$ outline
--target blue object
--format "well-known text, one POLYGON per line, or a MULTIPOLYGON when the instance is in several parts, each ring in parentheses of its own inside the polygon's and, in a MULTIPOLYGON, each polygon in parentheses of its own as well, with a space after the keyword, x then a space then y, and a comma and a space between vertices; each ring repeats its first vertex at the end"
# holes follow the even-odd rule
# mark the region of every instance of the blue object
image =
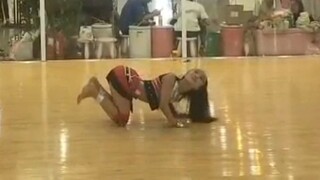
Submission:
POLYGON ((129 26, 133 25, 137 25, 143 18, 147 13, 149 13, 147 6, 145 2, 141 0, 127 0, 127 1, 123 8, 122 9, 119 22, 119 27, 122 33, 122 34, 127 35, 129 34, 129 26))

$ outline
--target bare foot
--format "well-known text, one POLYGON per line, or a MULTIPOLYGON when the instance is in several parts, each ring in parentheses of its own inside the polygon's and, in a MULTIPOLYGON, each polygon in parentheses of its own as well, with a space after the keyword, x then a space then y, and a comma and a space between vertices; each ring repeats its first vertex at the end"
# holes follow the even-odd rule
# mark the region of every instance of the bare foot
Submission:
POLYGON ((94 86, 93 82, 91 82, 91 78, 87 85, 85 85, 82 89, 81 93, 78 95, 77 100, 77 104, 80 104, 83 99, 90 97, 94 97, 96 93, 97 90, 96 89, 95 84, 94 86))
POLYGON ((91 83, 98 89, 100 89, 101 85, 96 77, 91 77, 89 81, 89 83, 91 83))

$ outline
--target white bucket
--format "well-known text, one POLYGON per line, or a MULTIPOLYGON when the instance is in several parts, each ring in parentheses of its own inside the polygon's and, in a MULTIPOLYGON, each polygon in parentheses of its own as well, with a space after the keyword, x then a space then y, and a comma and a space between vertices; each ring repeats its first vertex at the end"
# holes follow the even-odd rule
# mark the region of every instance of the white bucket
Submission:
POLYGON ((151 27, 149 26, 130 26, 129 29, 129 34, 130 48, 129 46, 130 56, 132 58, 151 58, 151 27))
POLYGON ((98 39, 99 38, 113 37, 112 25, 111 24, 107 24, 97 23, 92 25, 92 31, 93 37, 98 39))

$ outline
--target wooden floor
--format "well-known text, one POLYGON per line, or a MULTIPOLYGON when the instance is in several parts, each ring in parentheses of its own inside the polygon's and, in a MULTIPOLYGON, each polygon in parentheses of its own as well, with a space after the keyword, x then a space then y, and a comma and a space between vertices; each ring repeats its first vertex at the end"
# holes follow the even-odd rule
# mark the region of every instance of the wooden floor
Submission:
POLYGON ((116 61, 107 60, 99 61, 59 61, 43 63, 24 63, 6 62, 0 63, 0 180, 39 180, 76 179, 94 180, 99 179, 141 179, 150 180, 159 179, 163 180, 174 179, 220 179, 227 177, 234 179, 285 179, 292 180, 299 179, 308 180, 320 178, 320 57, 299 57, 295 58, 273 58, 217 60, 201 59, 187 63, 179 61, 144 61, 140 60, 116 61), (85 100, 80 106, 76 105, 76 96, 89 77, 95 74, 106 85, 104 77, 109 70, 117 64, 123 64, 136 68, 143 78, 151 78, 168 71, 182 73, 193 67, 203 68, 209 76, 210 99, 214 106, 214 113, 219 117, 219 121, 209 124, 195 124, 187 129, 170 129, 164 127, 164 118, 160 112, 151 112, 146 104, 135 103, 133 116, 127 128, 117 128, 93 100, 85 100))

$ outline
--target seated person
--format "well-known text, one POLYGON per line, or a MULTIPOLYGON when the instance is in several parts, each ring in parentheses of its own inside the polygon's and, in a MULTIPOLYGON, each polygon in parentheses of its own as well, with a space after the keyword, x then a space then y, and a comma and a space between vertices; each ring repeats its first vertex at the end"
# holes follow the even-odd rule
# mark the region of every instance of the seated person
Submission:
MULTIPOLYGON (((199 49, 203 49, 205 45, 206 27, 208 24, 209 26, 208 14, 207 14, 203 5, 193 0, 187 0, 186 2, 185 0, 186 16, 186 26, 187 36, 188 38, 202 36, 200 37, 201 43, 201 48, 199 49)), ((175 26, 174 27, 176 37, 182 37, 182 21, 180 9, 180 3, 177 8, 176 6, 175 8, 178 13, 177 14, 170 23, 175 26)))
POLYGON ((258 19, 260 20, 264 20, 269 19, 272 15, 274 11, 273 6, 274 8, 274 0, 263 0, 261 5, 259 11, 258 19))
POLYGON ((154 12, 149 13, 148 7, 147 4, 152 1, 150 0, 127 0, 127 1, 122 10, 121 13, 119 21, 119 26, 120 30, 123 35, 128 35, 129 33, 129 26, 135 25, 139 25, 144 24, 149 26, 148 21, 154 17, 160 15, 160 11, 156 10, 152 11, 154 12))
MULTIPOLYGON (((208 25, 209 23, 207 14, 204 7, 199 3, 194 1, 195 0, 187 0, 186 2, 185 0, 186 16, 186 23, 187 37, 198 37, 199 34, 201 29, 200 27, 200 23, 203 25, 208 25)), ((182 31, 182 22, 181 13, 178 13, 178 14, 174 19, 172 23, 173 25, 174 23, 174 27, 176 34, 176 36, 181 37, 182 31)), ((178 11, 179 12, 181 7, 177 7, 178 11)))

